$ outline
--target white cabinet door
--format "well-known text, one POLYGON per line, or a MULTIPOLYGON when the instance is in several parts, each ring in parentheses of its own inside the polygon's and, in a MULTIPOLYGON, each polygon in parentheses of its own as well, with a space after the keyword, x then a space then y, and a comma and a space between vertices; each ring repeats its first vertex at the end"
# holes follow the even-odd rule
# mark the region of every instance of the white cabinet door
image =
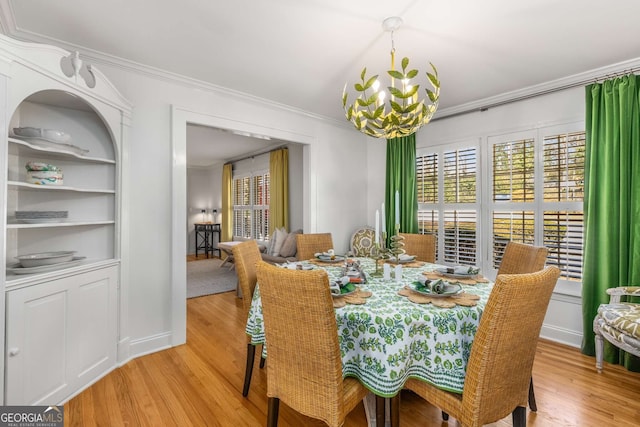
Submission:
POLYGON ((6 337, 6 405, 52 405, 57 404, 111 370, 116 364, 117 265, 92 271, 7 292, 6 305, 7 326, 6 337))

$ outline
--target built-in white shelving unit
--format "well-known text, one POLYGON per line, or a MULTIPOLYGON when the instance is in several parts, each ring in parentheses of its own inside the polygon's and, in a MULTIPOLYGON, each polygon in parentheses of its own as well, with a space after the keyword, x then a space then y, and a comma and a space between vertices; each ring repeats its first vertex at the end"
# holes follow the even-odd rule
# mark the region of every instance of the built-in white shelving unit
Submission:
POLYGON ((121 249, 123 243, 122 212, 124 182, 122 161, 131 106, 98 70, 82 63, 77 55, 52 46, 22 43, 0 35, 0 88, 5 86, 6 92, 0 91, 0 116, 7 133, 0 146, 1 155, 0 166, 6 171, 0 179, 0 191, 4 215, 1 251, 5 262, 0 271, 4 286, 2 306, 5 311, 1 330, 4 335, 3 373, 4 393, 1 400, 7 405, 52 405, 61 403, 115 367, 123 330, 118 318, 126 304, 123 294, 121 249), (22 268, 15 258, 20 255, 56 251, 74 251, 74 262, 40 270, 22 268), (63 185, 29 183, 26 162, 46 163, 62 169, 63 185), (17 135, 15 129, 26 127, 62 131, 70 136, 70 141, 40 140, 17 135), (16 218, 16 211, 65 211, 66 218, 44 220, 16 218))

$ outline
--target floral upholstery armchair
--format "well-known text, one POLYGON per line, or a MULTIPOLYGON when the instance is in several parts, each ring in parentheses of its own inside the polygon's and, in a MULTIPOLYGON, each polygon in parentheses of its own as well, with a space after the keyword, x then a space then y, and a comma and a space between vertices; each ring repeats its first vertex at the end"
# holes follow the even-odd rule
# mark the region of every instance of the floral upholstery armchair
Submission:
POLYGON ((599 373, 602 371, 603 358, 604 352, 604 343, 603 339, 605 339, 613 345, 640 358, 640 303, 621 302, 621 296, 635 296, 640 297, 640 286, 633 287, 620 287, 607 289, 607 292, 610 296, 610 302, 599 306, 593 325, 595 335, 596 367, 599 373))

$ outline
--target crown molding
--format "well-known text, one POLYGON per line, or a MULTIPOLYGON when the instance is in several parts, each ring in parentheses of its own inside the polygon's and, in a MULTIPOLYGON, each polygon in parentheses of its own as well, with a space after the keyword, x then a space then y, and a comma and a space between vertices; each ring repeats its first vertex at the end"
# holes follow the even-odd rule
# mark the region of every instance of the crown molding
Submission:
POLYGON ((0 30, 6 35, 19 41, 39 43, 56 46, 71 52, 77 51, 81 53, 83 60, 96 64, 100 64, 120 69, 125 71, 190 88, 241 99, 254 103, 260 104, 273 109, 290 112, 302 116, 325 122, 334 126, 349 128, 348 123, 326 116, 304 110, 285 104, 200 80, 122 58, 102 52, 83 46, 70 43, 41 34, 19 28, 16 24, 10 0, 0 0, 0 30))
MULTIPOLYGON (((41 34, 22 29, 17 25, 10 0, 0 0, 0 29, 5 35, 21 41, 41 43, 60 47, 71 52, 79 51, 85 59, 97 64, 102 64, 125 71, 190 88, 241 99, 281 111, 285 111, 324 122, 345 129, 352 128, 349 122, 307 111, 285 104, 200 80, 122 58, 82 46, 73 44, 41 34)), ((438 110, 431 121, 435 121, 474 112, 480 112, 506 104, 589 84, 628 70, 630 71, 640 69, 640 57, 630 60, 590 70, 562 78, 466 103, 438 110)))
POLYGON ((640 58, 637 58, 590 70, 569 76, 505 93, 452 107, 438 110, 432 121, 443 119, 464 114, 475 112, 480 112, 506 104, 548 94, 581 86, 585 86, 602 80, 607 79, 624 72, 634 72, 640 70, 640 58))

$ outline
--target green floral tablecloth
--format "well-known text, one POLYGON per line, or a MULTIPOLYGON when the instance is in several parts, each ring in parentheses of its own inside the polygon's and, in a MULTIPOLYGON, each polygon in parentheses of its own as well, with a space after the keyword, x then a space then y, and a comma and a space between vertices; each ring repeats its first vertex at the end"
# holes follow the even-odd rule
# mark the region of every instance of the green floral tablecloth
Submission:
MULTIPOLYGON (((433 270, 436 266, 430 263, 421 268, 404 268, 402 283, 368 277, 368 283, 360 285, 362 289, 371 291, 373 295, 362 305, 348 305, 336 309, 336 314, 343 367, 343 375, 356 377, 374 393, 385 398, 397 395, 409 377, 418 378, 450 391, 461 393, 464 385, 465 371, 475 333, 491 289, 491 284, 462 285, 465 292, 477 294, 481 297, 476 307, 437 308, 429 304, 415 304, 396 292, 404 286, 418 279, 423 271, 433 270)), ((253 344, 263 344, 265 340, 261 302, 258 283, 245 329, 253 344)), ((331 280, 340 276, 340 267, 326 266, 331 280)), ((369 272, 374 270, 373 260, 359 259, 365 270, 369 272)))

